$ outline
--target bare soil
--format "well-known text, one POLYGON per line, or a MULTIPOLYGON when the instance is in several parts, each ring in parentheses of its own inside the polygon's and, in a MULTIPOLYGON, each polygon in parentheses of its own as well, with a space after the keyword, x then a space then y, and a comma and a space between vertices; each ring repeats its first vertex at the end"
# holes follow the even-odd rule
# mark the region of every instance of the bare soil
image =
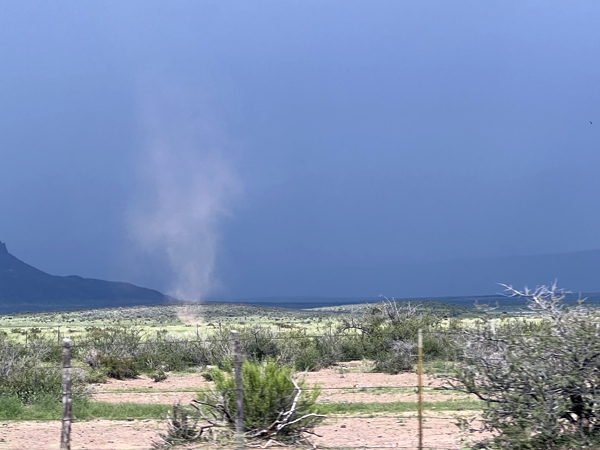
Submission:
MULTIPOLYGON (((416 402, 417 374, 406 373, 394 375, 378 373, 343 373, 338 369, 324 369, 318 372, 310 372, 299 376, 305 376, 306 386, 311 387, 316 384, 322 388, 319 402, 416 402)), ((171 376, 163 382, 155 383, 149 377, 143 376, 134 380, 110 380, 105 384, 94 385, 96 392, 94 396, 95 401, 170 404, 178 400, 183 403, 191 401, 195 396, 195 391, 181 392, 183 390, 200 390, 211 385, 198 374, 190 374, 183 376, 171 376), (142 390, 142 392, 123 392, 121 391, 142 390)), ((442 380, 425 376, 424 381, 424 401, 441 401, 450 399, 469 398, 449 391, 433 390, 443 385, 442 380)))
MULTIPOLYGON (((396 448, 408 448, 413 449, 417 448, 418 438, 418 422, 416 418, 388 417, 379 417, 375 418, 341 418, 331 419, 325 424, 316 428, 315 432, 323 437, 311 437, 310 441, 318 448, 333 447, 373 447, 396 448)), ((439 418, 427 418, 424 422, 423 444, 427 447, 445 449, 461 449, 461 441, 455 419, 444 417, 439 418)))
MULTIPOLYGON (((374 416, 372 417, 331 417, 314 431, 323 437, 311 436, 310 441, 316 448, 335 447, 360 447, 415 448, 417 443, 417 421, 414 413, 374 416)), ((316 383, 324 387, 319 402, 368 402, 417 401, 416 389, 417 379, 416 374, 349 373, 338 368, 305 374, 309 387, 316 383), (380 387, 379 393, 368 388, 380 387)), ((126 450, 149 449, 165 424, 154 420, 126 421, 95 420, 73 424, 72 450, 126 450)), ((113 402, 170 403, 176 400, 187 402, 194 398, 195 392, 176 392, 185 389, 199 389, 210 385, 198 374, 189 374, 182 376, 172 376, 157 384, 147 377, 127 381, 110 380, 107 384, 96 385, 95 400, 113 402), (144 392, 123 392, 134 389, 144 392)), ((0 449, 36 450, 59 449, 60 425, 59 421, 33 422, 0 422, 0 449)), ((464 412, 426 413, 424 436, 424 444, 432 448, 461 449, 461 437, 455 424, 457 416, 472 417, 477 413, 465 411, 464 412)), ((458 396, 453 393, 430 389, 441 386, 441 381, 427 376, 424 383, 427 387, 425 401, 443 401, 458 396)), ((202 444, 191 448, 210 448, 210 444, 202 444)))
POLYGON ((165 381, 159 382, 155 382, 150 378, 143 375, 136 379, 130 380, 117 380, 109 379, 107 383, 94 385, 95 392, 93 396, 94 400, 115 403, 123 402, 132 403, 148 403, 171 404, 178 400, 183 403, 189 402, 196 396, 194 391, 185 392, 185 390, 192 390, 204 389, 210 385, 198 374, 187 374, 183 376, 169 376, 165 381), (135 392, 135 390, 142 390, 142 392, 135 392))
MULTIPOLYGON (((355 418, 332 418, 314 430, 322 437, 312 436, 309 440, 316 448, 339 447, 417 448, 417 420, 413 418, 405 418, 400 417, 355 418)), ((122 421, 96 420, 86 422, 74 423, 72 429, 72 450, 146 450, 150 449, 159 432, 164 429, 164 424, 150 420, 126 422, 122 421)), ((50 450, 59 448, 60 424, 57 420, 49 422, 20 422, 0 424, 0 449, 13 450, 50 450)), ((449 417, 431 418, 425 419, 424 438, 424 445, 432 448, 449 449, 461 449, 461 440, 454 419, 449 417)), ((210 444, 192 446, 197 449, 210 448, 210 444)))
MULTIPOLYGON (((148 420, 131 422, 125 421, 94 420, 78 423, 73 423, 71 436, 72 450, 148 450, 164 425, 155 421, 148 420)), ((59 421, 49 421, 39 422, 30 421, 26 422, 6 422, 0 423, 0 449, 13 450, 44 450, 59 449, 60 433, 61 426, 59 421)))

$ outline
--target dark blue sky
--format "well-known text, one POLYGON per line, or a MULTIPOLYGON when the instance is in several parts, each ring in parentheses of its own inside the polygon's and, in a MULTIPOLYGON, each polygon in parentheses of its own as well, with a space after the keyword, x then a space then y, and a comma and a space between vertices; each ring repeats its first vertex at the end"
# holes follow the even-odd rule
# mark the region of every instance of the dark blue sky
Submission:
MULTIPOLYGON (((316 268, 324 278, 348 266, 361 267, 600 249, 600 4, 596 1, 322 1, 202 1, 144 2, 3 2, 0 6, 0 238, 14 255, 50 273, 130 281, 193 298, 205 295, 378 295, 368 280, 353 279, 351 293, 340 281, 321 292, 310 275, 316 268), (287 269, 286 284, 279 279, 269 287, 269 273, 278 273, 287 269), (262 271, 262 277, 242 276, 250 271, 262 271)), ((401 285, 391 295, 402 296, 401 285)))

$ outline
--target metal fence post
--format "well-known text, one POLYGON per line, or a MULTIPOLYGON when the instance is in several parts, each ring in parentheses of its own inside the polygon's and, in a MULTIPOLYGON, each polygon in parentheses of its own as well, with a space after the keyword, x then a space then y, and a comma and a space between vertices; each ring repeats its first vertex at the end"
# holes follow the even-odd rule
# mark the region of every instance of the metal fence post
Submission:
POLYGON ((60 450, 70 450, 71 446, 70 441, 72 413, 71 394, 71 376, 70 353, 70 338, 63 338, 62 361, 62 399, 63 405, 62 422, 60 446, 60 450))
POLYGON ((423 449, 423 382, 422 378, 423 372, 423 348, 422 331, 420 328, 418 331, 418 359, 417 363, 418 381, 418 449, 421 450, 423 449))
POLYGON ((243 395, 242 372, 242 358, 239 339, 237 331, 231 330, 231 336, 234 353, 234 367, 235 375, 236 397, 236 420, 235 418, 236 433, 235 437, 237 450, 242 450, 244 447, 244 412, 243 395))

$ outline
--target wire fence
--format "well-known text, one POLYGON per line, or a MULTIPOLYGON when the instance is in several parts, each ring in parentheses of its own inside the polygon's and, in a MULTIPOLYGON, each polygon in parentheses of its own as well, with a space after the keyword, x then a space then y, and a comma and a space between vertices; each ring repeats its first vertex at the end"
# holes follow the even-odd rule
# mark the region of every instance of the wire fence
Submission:
MULTIPOLYGON (((408 448, 447 450, 462 448, 455 422, 461 417, 474 418, 479 412, 468 409, 469 400, 434 378, 426 377, 420 382, 420 375, 414 372, 392 375, 376 374, 358 371, 357 363, 340 363, 324 372, 304 373, 307 383, 300 389, 311 392, 318 389, 321 393, 319 404, 327 413, 328 419, 314 430, 316 434, 308 437, 314 447, 334 450, 353 449, 408 448), (453 395, 452 399, 444 398, 441 394, 453 395)), ((185 376, 169 378, 161 383, 142 377, 135 380, 113 381, 104 385, 94 385, 93 402, 111 404, 117 409, 127 407, 122 414, 132 411, 127 417, 112 417, 116 421, 130 422, 136 418, 157 419, 153 426, 164 428, 165 421, 156 417, 156 409, 150 413, 142 406, 153 405, 163 408, 161 416, 165 416, 174 401, 190 402, 212 386, 197 372, 185 376)), ((46 366, 61 367, 63 375, 63 407, 61 433, 61 448, 80 448, 70 432, 72 426, 83 426, 88 420, 71 413, 72 396, 67 378, 80 368, 63 359, 62 364, 50 363, 46 366)), ((231 338, 207 338, 128 343, 102 343, 106 351, 143 351, 147 348, 162 345, 177 350, 178 346, 212 343, 221 343, 234 349, 231 338)), ((78 352, 79 359, 83 352, 96 348, 97 342, 78 344, 66 339, 69 353, 78 352)), ((39 348, 35 340, 12 346, 21 350, 34 351, 39 348)), ((323 339, 324 335, 303 333, 302 338, 323 339)), ((253 448, 257 443, 247 441, 243 445, 236 443, 238 448, 253 448)), ((57 418, 37 418, 38 422, 56 422, 57 418)), ((270 335, 271 340, 289 339, 289 336, 270 335)), ((254 392, 247 387, 242 390, 245 396, 254 392)), ((253 337, 238 339, 243 343, 251 342, 253 337)), ((187 368, 197 367, 197 363, 188 361, 187 368)), ((328 336, 349 337, 348 332, 328 336)), ((110 439, 109 433, 96 439, 110 439)), ((237 388, 222 393, 235 393, 237 388)), ((8 423, 12 420, 1 420, 8 423)))
MULTIPOLYGON (((552 381, 565 374, 581 383, 587 406, 597 408, 596 375, 591 374, 600 359, 600 325, 596 316, 572 332, 560 334, 561 327, 549 326, 549 322, 494 319, 483 321, 437 322, 417 335, 415 322, 388 322, 384 337, 371 334, 345 319, 333 328, 274 328, 272 323, 241 325, 237 351, 229 334, 232 325, 200 331, 187 328, 187 333, 171 334, 166 330, 117 325, 85 328, 85 332, 79 330, 31 327, 24 333, 17 328, 0 332, 0 428, 0 448, 31 448, 26 446, 8 446, 15 431, 6 432, 18 418, 38 421, 43 426, 52 427, 52 447, 56 448, 60 428, 61 448, 95 448, 92 441, 123 448, 143 448, 130 443, 149 443, 148 432, 157 437, 168 425, 167 415, 175 413, 174 401, 188 406, 195 400, 203 401, 205 393, 218 388, 210 382, 213 365, 237 375, 242 371, 233 365, 243 356, 252 361, 276 361, 284 367, 297 369, 296 376, 307 379, 301 390, 307 394, 319 394, 315 411, 328 416, 325 422, 318 424, 307 437, 314 448, 345 449, 411 448, 439 450, 464 448, 463 438, 473 441, 502 436, 493 422, 495 411, 509 415, 512 398, 524 399, 524 414, 531 414, 530 397, 550 386, 553 394, 566 389, 552 381), (24 377, 29 385, 19 392, 23 413, 10 415, 11 404, 4 401, 14 387, 5 382, 12 363, 20 358, 36 370, 24 377), (119 378, 107 371, 112 362, 134 362, 143 375, 134 379, 93 382, 100 375, 119 378), (37 404, 26 399, 39 379, 41 385, 50 380, 54 387, 54 402, 46 411, 36 410, 37 404), (381 373, 399 371, 379 363, 387 356, 404 358, 400 374, 389 375, 381 373), (131 427, 132 420, 136 424, 128 433, 129 444, 111 434, 111 427, 131 427), (485 424, 496 433, 474 434, 470 426, 458 428, 454 424, 464 425, 473 420, 473 426, 485 424), (63 338, 71 338, 69 363, 62 360, 63 338), (78 386, 92 386, 91 397, 78 396, 78 386), (471 396, 451 386, 454 381, 466 391, 477 393, 471 396), (105 421, 94 430, 90 422, 92 418, 105 421), (56 387, 61 387, 62 403, 57 402, 56 387), (319 364, 312 365, 310 358, 314 350, 319 364), (68 387, 70 377, 74 380, 72 393, 68 387), (304 373, 308 368, 325 370, 304 373), (378 344, 385 348, 378 354, 378 344), (48 378, 42 371, 52 372, 48 378)), ((221 396, 250 398, 264 393, 261 389, 237 385, 218 389, 221 396)), ((229 447, 250 448, 275 446, 268 441, 238 440, 229 442, 229 447)), ((568 392, 577 409, 584 401, 568 392)), ((574 420, 575 413, 566 405, 566 420, 574 420)), ((369 324, 373 318, 369 314, 363 323, 369 324)), ((562 420, 553 408, 550 414, 562 420)))
MULTIPOLYGON (((362 331, 358 328, 349 328, 343 332, 325 332, 317 334, 306 333, 303 329, 278 329, 276 330, 269 326, 262 326, 258 324, 251 325, 256 330, 269 332, 269 338, 273 340, 286 340, 293 336, 311 339, 321 339, 324 337, 341 338, 361 335, 362 331)), ((19 347, 24 347, 34 346, 36 339, 40 336, 46 336, 51 333, 55 333, 57 337, 57 344, 60 345, 63 338, 76 339, 80 337, 81 330, 77 330, 70 332, 61 331, 57 332, 55 327, 31 327, 40 330, 35 332, 19 332, 25 339, 25 343, 18 343, 19 347)), ((202 336, 199 331, 191 332, 199 336, 197 339, 183 338, 169 340, 165 337, 162 342, 175 344, 180 343, 186 343, 190 344, 212 342, 229 344, 231 341, 229 337, 202 336)), ((422 330, 422 335, 451 336, 463 336, 473 329, 466 327, 462 330, 446 330, 439 328, 432 330, 422 330)), ((511 337, 531 337, 531 336, 551 338, 556 336, 556 334, 548 333, 543 333, 536 330, 525 333, 511 333, 511 337)), ((111 327, 91 327, 100 332, 106 332, 111 330, 111 327)), ((157 341, 145 342, 141 340, 135 344, 141 346, 154 344, 157 341)), ((82 344, 84 345, 73 344, 72 348, 89 346, 91 344, 82 344)), ((248 341, 254 339, 240 337, 240 341, 248 341)), ((164 329, 158 328, 157 335, 164 329)), ((167 335, 166 329, 163 330, 164 334, 167 335)), ((228 332, 228 327, 223 329, 228 332)), ((494 330, 489 330, 493 334, 494 330)))

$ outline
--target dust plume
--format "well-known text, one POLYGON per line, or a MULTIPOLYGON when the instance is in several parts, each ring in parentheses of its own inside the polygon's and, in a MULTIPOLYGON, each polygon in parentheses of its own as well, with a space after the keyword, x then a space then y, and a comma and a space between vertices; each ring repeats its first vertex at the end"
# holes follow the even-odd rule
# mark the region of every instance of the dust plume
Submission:
POLYGON ((134 238, 148 256, 161 259, 161 265, 168 264, 170 272, 169 294, 181 300, 197 301, 220 286, 215 273, 215 265, 221 234, 222 220, 230 214, 232 205, 240 190, 224 132, 211 118, 202 100, 191 101, 188 93, 175 89, 170 89, 157 94, 155 89, 150 96, 147 89, 140 104, 141 132, 142 136, 140 160, 140 189, 131 218, 131 228, 134 238))

